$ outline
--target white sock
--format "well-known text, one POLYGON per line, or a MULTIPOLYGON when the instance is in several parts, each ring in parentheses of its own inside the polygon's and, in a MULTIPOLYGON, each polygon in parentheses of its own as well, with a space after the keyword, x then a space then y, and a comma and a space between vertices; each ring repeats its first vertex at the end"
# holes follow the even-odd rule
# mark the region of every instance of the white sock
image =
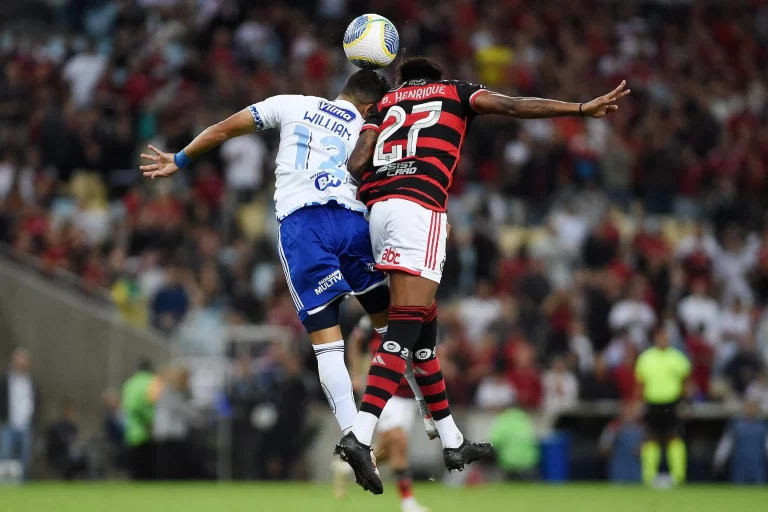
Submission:
POLYGON ((344 360, 344 340, 313 346, 318 363, 318 370, 320 382, 325 395, 342 431, 346 433, 350 430, 355 420, 357 409, 353 394, 351 379, 344 360))
POLYGON ((374 414, 361 411, 357 413, 352 431, 359 442, 367 446, 371 446, 373 435, 378 419, 374 414))
POLYGON ((452 415, 449 416, 440 420, 436 420, 436 425, 444 448, 456 448, 460 447, 464 440, 463 434, 459 430, 454 421, 452 415))

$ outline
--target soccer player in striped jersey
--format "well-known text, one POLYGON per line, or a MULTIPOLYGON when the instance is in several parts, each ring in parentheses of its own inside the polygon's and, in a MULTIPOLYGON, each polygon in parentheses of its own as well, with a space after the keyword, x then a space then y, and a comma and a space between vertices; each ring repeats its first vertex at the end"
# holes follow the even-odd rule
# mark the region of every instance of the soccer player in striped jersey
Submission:
POLYGON ((442 69, 428 58, 414 57, 403 61, 398 70, 398 86, 387 93, 378 104, 378 113, 368 119, 348 163, 349 172, 363 181, 358 193, 370 210, 370 233, 376 267, 389 273, 391 298, 388 330, 371 366, 364 398, 351 432, 343 436, 335 452, 352 467, 361 486, 375 494, 383 492, 381 480, 372 465, 368 448, 381 413, 398 386, 408 358, 412 353, 414 374, 435 421, 444 447, 443 455, 446 468, 462 470, 465 465, 489 456, 492 451, 491 443, 476 443, 465 439, 451 416, 439 361, 436 354, 435 297, 444 266, 447 230, 446 205, 453 176, 468 127, 478 114, 497 114, 526 119, 577 116, 601 118, 618 109, 617 100, 629 93, 623 81, 613 92, 585 103, 572 103, 536 98, 516 98, 489 91, 483 86, 464 81, 444 80, 442 69))

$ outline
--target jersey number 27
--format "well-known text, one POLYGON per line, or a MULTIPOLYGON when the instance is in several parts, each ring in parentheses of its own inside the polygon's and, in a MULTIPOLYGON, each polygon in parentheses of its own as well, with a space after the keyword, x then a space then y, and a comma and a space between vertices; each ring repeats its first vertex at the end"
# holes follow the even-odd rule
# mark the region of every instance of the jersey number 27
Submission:
POLYGON ((406 124, 408 115, 402 107, 395 105, 389 109, 381 124, 385 124, 388 119, 394 118, 394 123, 382 130, 377 140, 373 161, 374 166, 379 167, 399 160, 406 157, 412 157, 416 155, 418 136, 420 130, 438 124, 442 108, 442 101, 433 101, 412 106, 411 115, 428 112, 427 116, 412 123, 407 136, 407 146, 404 153, 402 144, 393 145, 388 152, 384 149, 387 140, 398 130, 406 124))

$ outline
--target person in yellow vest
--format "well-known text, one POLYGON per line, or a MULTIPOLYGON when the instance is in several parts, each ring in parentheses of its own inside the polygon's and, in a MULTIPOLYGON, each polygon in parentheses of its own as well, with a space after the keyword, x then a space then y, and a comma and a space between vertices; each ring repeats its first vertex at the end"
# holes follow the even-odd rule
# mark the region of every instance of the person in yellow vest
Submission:
POLYGON ((642 389, 642 395, 646 405, 645 421, 646 427, 646 439, 641 449, 641 461, 643 482, 650 485, 656 481, 662 457, 661 445, 666 444, 666 456, 670 474, 675 484, 681 484, 685 481, 687 460, 686 447, 681 436, 680 422, 678 416, 678 404, 684 393, 685 382, 691 373, 691 364, 684 354, 670 345, 666 333, 660 327, 654 333, 654 346, 641 354, 636 363, 635 372, 636 378, 642 389))

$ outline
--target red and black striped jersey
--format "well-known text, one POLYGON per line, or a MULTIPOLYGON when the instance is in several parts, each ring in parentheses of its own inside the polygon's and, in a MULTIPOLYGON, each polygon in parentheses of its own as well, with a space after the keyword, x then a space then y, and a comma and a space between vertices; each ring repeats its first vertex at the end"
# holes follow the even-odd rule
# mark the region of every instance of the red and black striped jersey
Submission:
POLYGON ((464 81, 446 80, 437 81, 425 80, 414 80, 403 84, 387 93, 378 105, 378 115, 367 121, 361 130, 372 129, 379 133, 373 157, 373 168, 362 175, 362 183, 359 189, 360 199, 369 206, 379 201, 391 198, 400 198, 413 201, 430 210, 444 212, 453 175, 459 161, 461 148, 468 126, 477 114, 473 107, 473 101, 477 94, 487 90, 483 86, 464 81))

